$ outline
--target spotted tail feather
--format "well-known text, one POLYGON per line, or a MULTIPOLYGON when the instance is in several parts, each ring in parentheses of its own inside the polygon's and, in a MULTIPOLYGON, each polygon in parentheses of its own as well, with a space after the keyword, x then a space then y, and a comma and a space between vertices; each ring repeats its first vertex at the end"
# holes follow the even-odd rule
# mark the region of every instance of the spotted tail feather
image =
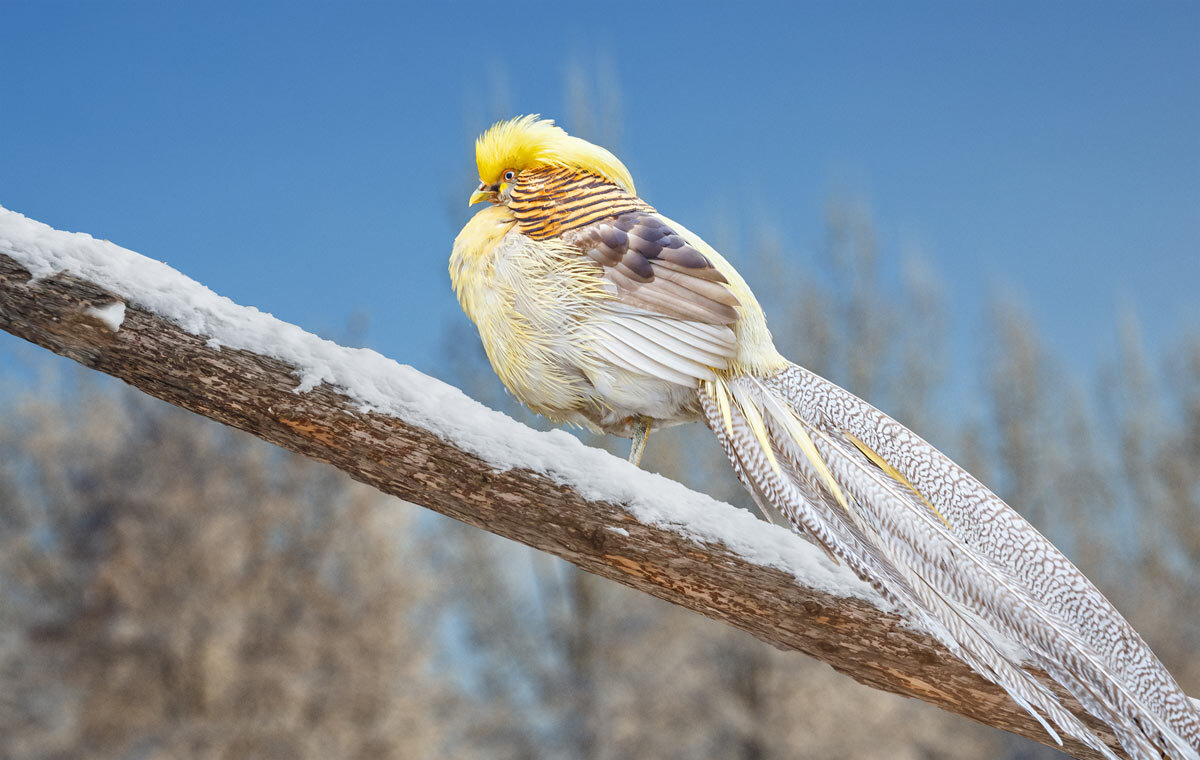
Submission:
POLYGON ((1062 685, 1090 713, 1110 725, 1127 755, 1138 760, 1165 757, 1200 760, 1200 714, 1140 637, 1101 594, 1056 548, 994 494, 918 436, 850 393, 793 364, 766 379, 746 376, 704 382, 700 396, 706 419, 728 455, 739 478, 764 510, 777 513, 872 585, 977 672, 1003 688, 1059 742, 1059 732, 1075 738, 1106 757, 1116 758, 1113 751, 1064 706, 1028 668, 1039 667, 1062 685))

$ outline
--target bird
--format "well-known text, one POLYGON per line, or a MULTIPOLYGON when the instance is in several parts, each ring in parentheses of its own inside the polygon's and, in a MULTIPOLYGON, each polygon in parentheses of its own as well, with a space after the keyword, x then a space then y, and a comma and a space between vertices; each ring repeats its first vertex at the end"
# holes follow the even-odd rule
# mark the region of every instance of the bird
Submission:
POLYGON ((475 323, 490 364, 510 393, 531 410, 556 422, 631 439, 629 460, 638 466, 652 430, 699 421, 714 433, 739 479, 767 519, 789 525, 845 565, 984 678, 1000 686, 1060 744, 1064 733, 1110 759, 1118 756, 1031 671, 1039 668, 1071 694, 1086 711, 1108 725, 1129 757, 1200 760, 1200 712, 1137 632, 1093 584, 1048 540, 982 483, 912 431, 848 391, 783 357, 775 347, 762 309, 745 280, 725 257, 688 229, 640 198, 629 170, 611 151, 573 135, 535 113, 495 123, 474 143, 479 180, 468 204, 486 203, 456 235, 449 260, 451 283, 464 312, 475 323))

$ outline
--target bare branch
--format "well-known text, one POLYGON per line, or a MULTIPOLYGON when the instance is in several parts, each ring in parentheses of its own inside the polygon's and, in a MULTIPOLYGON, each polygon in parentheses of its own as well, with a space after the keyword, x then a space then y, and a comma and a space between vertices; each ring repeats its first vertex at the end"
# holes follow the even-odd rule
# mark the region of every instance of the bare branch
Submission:
MULTIPOLYGON (((250 351, 221 347, 130 301, 120 322, 106 305, 123 299, 89 279, 63 272, 33 281, 8 241, 10 256, 0 252, 0 328, 120 379, 151 395, 333 466, 380 490, 565 559, 584 569, 739 628, 781 649, 801 651, 872 687, 917 698, 981 722, 1050 744, 1050 740, 1031 717, 932 640, 908 626, 902 618, 863 599, 838 596, 798 582, 795 574, 754 562, 719 541, 701 541, 683 532, 637 520, 626 505, 585 498, 577 485, 530 469, 499 469, 447 439, 409 421, 383 413, 361 411, 362 405, 327 383, 296 393, 296 366, 250 351)), ((1120 754, 1109 729, 1086 717, 1086 721, 1120 754)), ((1096 756, 1073 740, 1064 749, 1080 759, 1096 756)), ((1064 702, 1081 714, 1074 702, 1064 695, 1064 702)), ((741 514, 729 507, 731 520, 741 514)))

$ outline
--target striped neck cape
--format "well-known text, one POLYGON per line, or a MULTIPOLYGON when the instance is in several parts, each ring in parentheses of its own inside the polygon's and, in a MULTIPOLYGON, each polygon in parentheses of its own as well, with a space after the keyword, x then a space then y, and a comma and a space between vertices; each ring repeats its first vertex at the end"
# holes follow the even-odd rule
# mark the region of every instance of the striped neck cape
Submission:
POLYGON ((535 240, 544 240, 557 237, 568 231, 631 211, 655 212, 652 206, 605 179, 594 175, 560 167, 549 167, 521 173, 512 191, 511 200, 508 205, 517 221, 521 233, 535 240))

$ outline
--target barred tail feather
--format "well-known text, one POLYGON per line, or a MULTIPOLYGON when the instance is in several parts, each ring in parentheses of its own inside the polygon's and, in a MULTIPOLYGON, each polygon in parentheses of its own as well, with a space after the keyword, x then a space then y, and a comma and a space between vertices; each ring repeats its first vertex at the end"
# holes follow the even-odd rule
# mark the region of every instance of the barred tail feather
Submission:
POLYGON ((925 441, 854 395, 793 364, 765 379, 746 376, 704 382, 700 394, 706 419, 726 451, 739 478, 763 509, 779 514, 908 613, 965 663, 1004 689, 1059 741, 1052 725, 1109 758, 1116 755, 1042 684, 1026 667, 1039 666, 1074 696, 1087 711, 1109 724, 1130 757, 1200 760, 1200 714, 1138 635, 1093 585, 1050 543, 1002 501, 925 441))

